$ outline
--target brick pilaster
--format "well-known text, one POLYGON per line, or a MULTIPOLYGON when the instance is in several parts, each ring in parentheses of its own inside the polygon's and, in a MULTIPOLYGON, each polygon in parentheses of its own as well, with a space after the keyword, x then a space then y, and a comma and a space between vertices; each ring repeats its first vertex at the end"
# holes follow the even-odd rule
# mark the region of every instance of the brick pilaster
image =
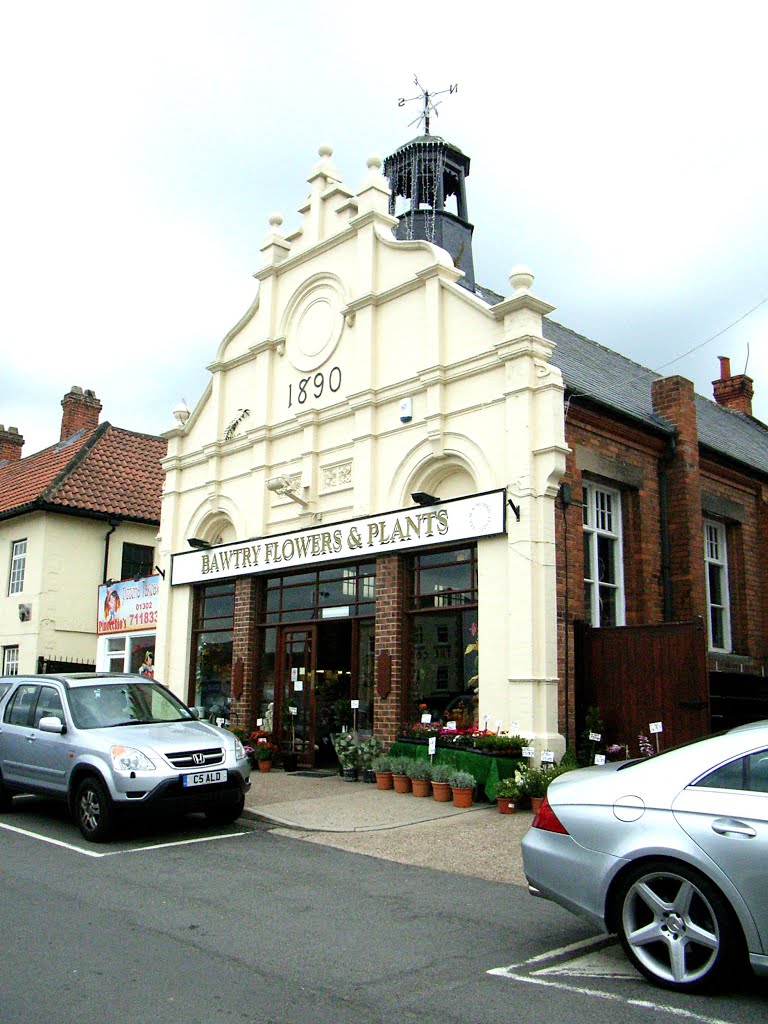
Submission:
POLYGON ((235 585, 233 642, 233 692, 231 704, 231 723, 234 727, 251 731, 253 727, 256 676, 257 677, 256 623, 258 600, 258 578, 245 576, 236 578, 235 585), (235 683, 240 673, 242 678, 242 691, 238 700, 234 695, 235 683), (242 667, 238 666, 239 658, 242 667))
POLYGON ((401 724, 403 702, 405 634, 406 574, 403 558, 393 555, 377 559, 376 591, 375 688, 378 683, 379 655, 386 653, 390 657, 391 687, 388 697, 381 699, 376 688, 374 702, 374 714, 375 732, 387 747, 395 740, 401 724))
POLYGON ((703 526, 697 421, 693 384, 685 378, 677 376, 655 380, 652 384, 653 411, 676 428, 676 447, 666 465, 671 617, 673 621, 687 621, 699 616, 706 618, 706 596, 704 572, 703 526))

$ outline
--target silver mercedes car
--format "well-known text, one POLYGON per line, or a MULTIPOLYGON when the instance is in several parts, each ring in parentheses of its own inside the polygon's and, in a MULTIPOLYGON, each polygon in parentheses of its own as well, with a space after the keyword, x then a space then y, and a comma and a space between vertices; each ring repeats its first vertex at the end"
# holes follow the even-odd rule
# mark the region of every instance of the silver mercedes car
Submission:
POLYGON ((524 868, 532 894, 550 899, 607 931, 617 932, 627 957, 642 974, 658 986, 681 991, 701 990, 722 981, 747 962, 757 974, 768 976, 768 721, 745 726, 645 759, 580 769, 558 777, 550 784, 544 804, 522 842, 524 868))
POLYGON ((10 811, 14 794, 31 793, 66 800, 83 835, 93 843, 109 839, 117 813, 156 810, 187 812, 203 811, 212 823, 229 824, 242 813, 245 795, 250 786, 248 758, 240 741, 228 731, 197 720, 196 715, 162 685, 138 675, 85 673, 81 674, 0 677, 0 811, 10 811))

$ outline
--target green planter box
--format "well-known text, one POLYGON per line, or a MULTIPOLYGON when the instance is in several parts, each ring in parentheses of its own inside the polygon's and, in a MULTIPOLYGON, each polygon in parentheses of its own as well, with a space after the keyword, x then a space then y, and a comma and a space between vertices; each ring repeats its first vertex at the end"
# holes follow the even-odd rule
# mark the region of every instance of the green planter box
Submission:
MULTIPOLYGON (((496 800, 496 787, 501 779, 513 776, 515 772, 524 762, 516 758, 463 750, 450 750, 438 746, 434 758, 434 763, 450 765, 458 769, 470 772, 476 778, 478 795, 484 794, 489 801, 496 800)), ((391 756, 405 757, 429 760, 427 743, 395 742, 389 750, 391 756)))

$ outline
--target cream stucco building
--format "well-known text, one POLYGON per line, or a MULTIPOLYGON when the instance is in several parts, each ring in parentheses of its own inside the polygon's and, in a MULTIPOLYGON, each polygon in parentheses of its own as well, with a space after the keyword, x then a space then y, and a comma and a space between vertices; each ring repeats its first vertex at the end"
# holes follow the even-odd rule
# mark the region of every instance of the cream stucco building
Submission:
MULTIPOLYGON (((257 721, 297 741, 308 764, 321 758, 330 731, 351 723, 393 740, 400 723, 427 714, 519 733, 544 748, 563 750, 558 731, 554 501, 565 464, 562 376, 551 360, 553 344, 542 336, 542 317, 553 308, 530 292, 532 277, 523 267, 511 272, 509 297, 491 305, 444 249, 408 230, 408 210, 398 218, 380 158, 370 157, 357 190, 344 186, 327 147, 321 147, 296 229, 284 234, 282 217, 273 214, 261 251, 257 296, 244 318, 225 336, 210 366, 210 384, 188 417, 179 409, 180 427, 169 432, 159 545, 164 579, 156 654, 157 677, 209 714, 230 718, 233 727, 252 728, 257 721)), ((464 208, 450 215, 443 200, 456 185, 455 148, 427 135, 411 144, 416 159, 431 160, 432 218, 472 239, 464 208)), ((413 188, 412 221, 425 210, 413 188)))

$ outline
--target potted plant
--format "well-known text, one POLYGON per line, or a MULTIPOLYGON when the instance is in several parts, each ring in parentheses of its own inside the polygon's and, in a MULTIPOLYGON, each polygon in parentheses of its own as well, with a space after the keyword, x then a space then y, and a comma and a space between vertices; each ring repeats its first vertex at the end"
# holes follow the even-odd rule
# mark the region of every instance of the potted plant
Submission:
POLYGON ((555 767, 543 764, 539 767, 532 766, 522 769, 520 781, 521 792, 530 798, 532 811, 537 813, 545 796, 549 784, 556 775, 555 767))
POLYGON ((396 793, 405 794, 411 792, 411 781, 408 775, 408 768, 411 758, 391 758, 391 767, 393 779, 393 787, 396 793))
POLYGON ((359 743, 359 748, 360 760, 363 770, 363 776, 364 782, 371 783, 376 783, 376 776, 374 763, 381 754, 382 748, 381 740, 374 736, 370 736, 359 743))
POLYGON ((417 797, 428 797, 431 793, 431 767, 429 762, 418 759, 412 759, 407 768, 407 774, 411 782, 411 787, 413 795, 417 797))
POLYGON ((386 790, 392 789, 393 783, 392 778, 392 758, 385 755, 381 755, 375 759, 373 766, 377 789, 386 790))
POLYGON ((454 806, 459 807, 469 807, 472 803, 475 780, 474 776, 470 773, 462 770, 457 770, 452 773, 450 777, 454 806))
POLYGON ((497 804, 499 812, 506 814, 515 813, 521 796, 521 790, 514 777, 509 777, 500 780, 496 788, 497 804))
POLYGON ((450 778, 454 771, 451 766, 444 764, 432 764, 431 775, 432 794, 434 799, 439 802, 448 802, 452 800, 452 788, 450 782, 450 778))
POLYGON ((348 781, 356 781, 360 757, 359 746, 353 734, 348 732, 342 732, 332 736, 332 740, 342 771, 343 777, 348 781))
POLYGON ((271 770, 273 761, 277 752, 276 746, 269 742, 265 741, 263 742, 257 742, 253 750, 253 756, 258 765, 259 770, 263 772, 268 772, 271 770))

